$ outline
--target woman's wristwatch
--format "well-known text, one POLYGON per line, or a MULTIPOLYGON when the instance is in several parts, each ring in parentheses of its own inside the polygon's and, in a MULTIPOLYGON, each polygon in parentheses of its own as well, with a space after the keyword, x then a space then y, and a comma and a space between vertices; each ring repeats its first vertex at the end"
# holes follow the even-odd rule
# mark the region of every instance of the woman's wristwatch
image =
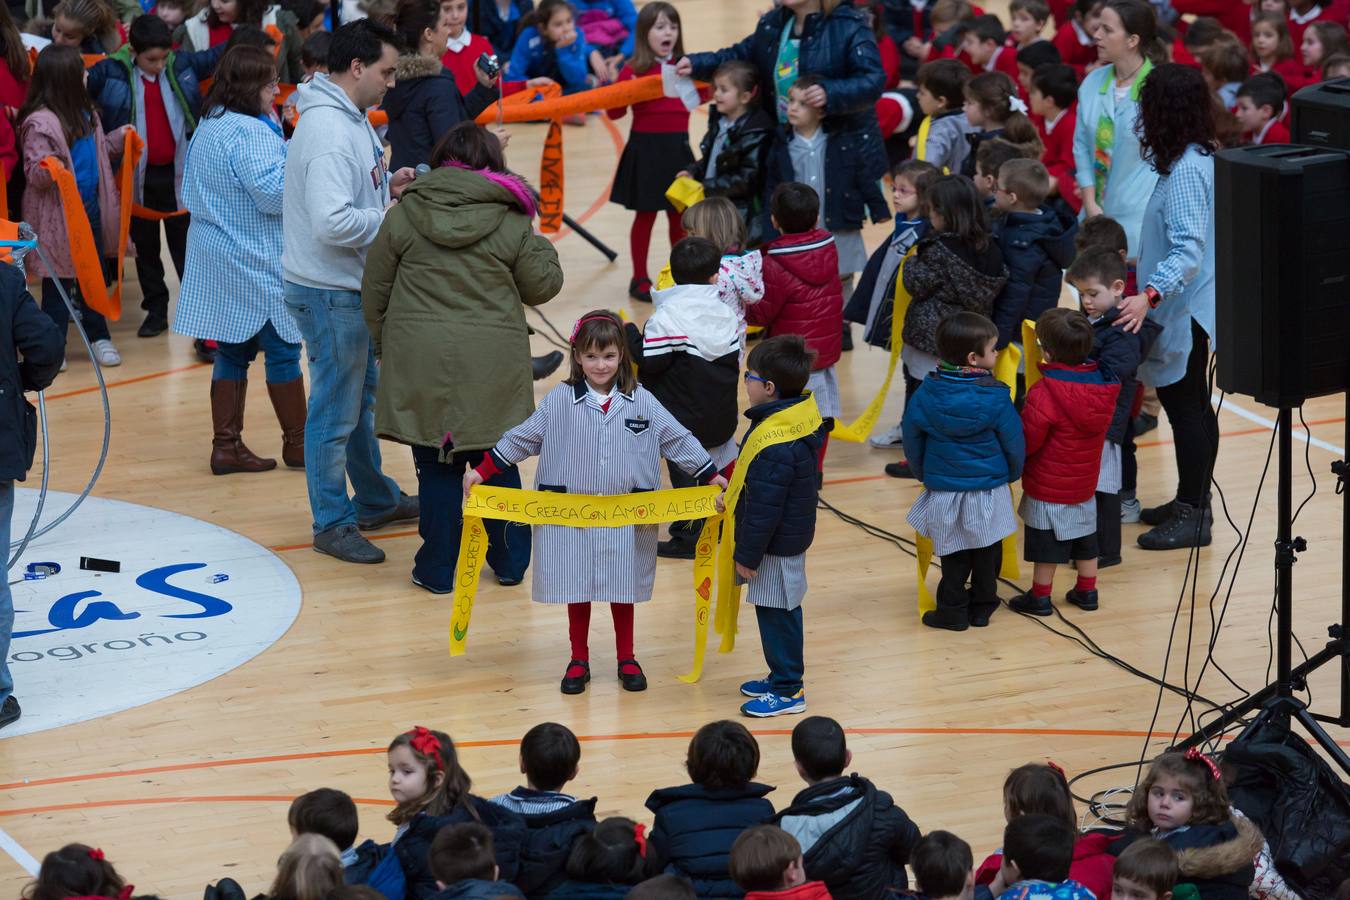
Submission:
POLYGON ((1153 285, 1147 285, 1144 292, 1150 309, 1156 309, 1162 301, 1163 296, 1153 285))

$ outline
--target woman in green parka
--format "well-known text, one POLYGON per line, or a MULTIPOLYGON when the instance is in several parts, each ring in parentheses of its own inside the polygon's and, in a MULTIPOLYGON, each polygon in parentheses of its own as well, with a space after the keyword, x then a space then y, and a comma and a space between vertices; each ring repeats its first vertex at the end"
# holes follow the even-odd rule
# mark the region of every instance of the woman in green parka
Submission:
MULTIPOLYGON (((363 311, 381 368, 376 403, 376 432, 380 437, 412 446, 423 512, 418 529, 423 542, 414 559, 412 582, 435 594, 452 591, 462 523, 462 476, 508 430, 534 411, 528 332, 523 306, 543 304, 558 294, 564 279, 554 245, 534 232, 535 201, 529 187, 506 170, 499 139, 471 120, 452 127, 432 150, 431 171, 410 184, 389 211, 368 254, 362 288, 363 311)), ((522 581, 530 556, 530 527, 489 520, 487 562, 503 585, 522 581)), ((489 483, 518 488, 522 482, 514 466, 489 483)))

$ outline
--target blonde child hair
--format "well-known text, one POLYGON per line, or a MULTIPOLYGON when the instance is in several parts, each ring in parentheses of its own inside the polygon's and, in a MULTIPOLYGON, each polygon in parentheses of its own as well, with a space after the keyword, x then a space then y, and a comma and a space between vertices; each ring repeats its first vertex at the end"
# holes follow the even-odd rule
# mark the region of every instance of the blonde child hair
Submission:
POLYGON ((275 878, 267 896, 292 900, 323 900, 335 889, 344 884, 343 869, 338 848, 330 839, 317 834, 309 833, 298 836, 280 857, 275 878))
POLYGON ((707 198, 685 210, 681 220, 682 227, 689 235, 706 238, 712 242, 724 253, 737 253, 744 250, 747 240, 747 231, 745 222, 732 201, 725 197, 716 196, 707 198))

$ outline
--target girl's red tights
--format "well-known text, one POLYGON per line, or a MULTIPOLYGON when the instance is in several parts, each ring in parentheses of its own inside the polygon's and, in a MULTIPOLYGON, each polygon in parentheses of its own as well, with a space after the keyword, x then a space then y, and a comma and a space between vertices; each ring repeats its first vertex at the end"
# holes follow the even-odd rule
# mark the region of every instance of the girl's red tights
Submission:
MULTIPOLYGON (((567 604, 572 659, 589 662, 588 635, 592 603, 587 602, 567 604)), ((615 633, 616 659, 623 660, 634 658, 634 604, 609 603, 615 633)))
MULTIPOLYGON (((650 280, 647 267, 650 242, 658 213, 654 211, 640 211, 635 213, 634 223, 630 232, 630 253, 633 263, 633 279, 638 280, 650 280)), ((667 210, 669 240, 672 247, 685 236, 677 213, 667 210)))

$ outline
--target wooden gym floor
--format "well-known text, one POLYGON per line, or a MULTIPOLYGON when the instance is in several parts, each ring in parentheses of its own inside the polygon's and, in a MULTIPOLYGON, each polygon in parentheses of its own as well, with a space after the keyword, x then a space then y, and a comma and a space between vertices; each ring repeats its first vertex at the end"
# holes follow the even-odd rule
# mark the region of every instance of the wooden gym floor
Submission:
MULTIPOLYGON (((490 795, 518 784, 515 744, 527 728, 544 719, 565 723, 584 739, 581 772, 571 791, 600 797, 599 813, 643 816, 649 790, 682 781, 686 739, 704 721, 737 715, 739 682, 763 672, 752 615, 741 615, 742 639, 729 657, 711 651, 701 684, 679 683, 692 654, 687 563, 660 561, 655 598, 638 613, 638 651, 652 684, 646 694, 624 695, 612 674, 607 616, 597 618, 592 639, 597 676, 585 696, 563 698, 556 687, 568 655, 563 611, 529 603, 528 585, 503 589, 487 578, 480 592, 467 656, 447 656, 448 601, 412 588, 407 578, 418 540, 411 529, 380 534, 387 564, 357 568, 313 553, 303 473, 287 470, 217 478, 208 473, 210 368, 198 364, 185 337, 136 338, 139 294, 132 274, 124 318, 112 330, 126 363, 108 373, 113 411, 112 453, 95 493, 209 520, 272 548, 292 569, 304 589, 303 611, 283 638, 249 662, 207 683, 150 704, 64 728, 0 740, 0 890, 13 897, 29 877, 14 856, 37 856, 75 839, 102 847, 139 893, 195 898, 205 883, 230 875, 251 894, 265 889, 288 837, 284 813, 291 796, 322 785, 343 788, 359 800, 362 838, 389 839, 383 746, 414 723, 443 728, 455 737, 477 792, 490 795)), ((1002 609, 988 629, 955 634, 924 629, 917 621, 913 558, 823 511, 809 561, 811 589, 806 605, 809 712, 833 716, 849 728, 855 768, 892 793, 923 829, 952 829, 983 853, 998 845, 1002 828, 1000 783, 1010 766, 1050 757, 1073 773, 1140 756, 1159 691, 1035 622, 1002 609)), ((567 279, 562 295, 542 310, 564 334, 579 314, 595 306, 623 307, 640 320, 647 310, 626 300, 628 212, 605 201, 628 124, 591 116, 584 128, 566 128, 568 210, 622 254, 612 266, 574 234, 557 240, 567 279)), ((1149 673, 1160 673, 1189 555, 1127 549, 1125 563, 1101 575, 1102 609, 1086 614, 1063 604, 1053 626, 1078 625, 1104 648, 1149 673)), ((1310 402, 1305 411, 1316 446, 1305 447, 1319 487, 1296 526, 1311 544, 1296 570, 1296 623, 1305 648, 1319 647, 1339 608, 1341 498, 1334 496, 1328 464, 1343 455, 1344 411, 1340 397, 1310 402)), ((1273 470, 1267 480, 1215 655, 1246 689, 1266 681, 1275 500, 1273 470)), ((841 510, 908 537, 904 517, 920 486, 880 474, 896 454, 832 442, 822 497, 841 510)), ((53 489, 77 491, 96 459, 101 412, 90 366, 73 348, 71 366, 50 390, 53 489)), ((1245 528, 1270 443, 1269 410, 1240 397, 1225 404, 1217 477, 1234 519, 1245 528)), ((681 2, 689 49, 715 49, 749 33, 762 3, 681 2)), ((1200 555, 1189 677, 1194 680, 1209 637, 1209 600, 1237 534, 1216 523, 1214 544, 1200 555)), ((770 799, 784 807, 798 788, 787 736, 795 718, 752 722, 763 752, 760 780, 780 786, 770 799)), ((1140 443, 1140 498, 1147 506, 1172 496, 1173 453, 1166 423, 1140 443)), ((861 346, 838 364, 845 410, 860 412, 884 376, 886 356, 861 346)), ((256 452, 277 456, 281 440, 257 371, 244 435, 256 452)), ((515 125, 509 156, 520 171, 535 172, 544 129, 515 125)), ((1166 746, 1185 704, 1165 695, 1150 750, 1166 746)), ((385 468, 409 491, 416 490, 409 451, 386 443, 385 468)), ((1182 682, 1190 600, 1177 626, 1167 678, 1182 682)), ((1239 696, 1210 666, 1200 692, 1219 701, 1239 696)), ((1133 782, 1133 769, 1087 778, 1079 793, 1133 782)), ((1335 684, 1328 670, 1313 681, 1315 705, 1331 712, 1335 684)), ((649 262, 655 272, 668 250, 659 226, 649 262)), ((880 426, 894 424, 902 395, 896 388, 880 426)), ((1296 498, 1312 487, 1299 459, 1295 479, 1296 498)), ((690 127, 697 143, 706 119, 698 112, 690 127)), ((886 233, 882 225, 868 230, 869 249, 886 233)), ((1057 598, 1073 576, 1066 569, 1057 577, 1057 598)), ((1125 526, 1127 546, 1141 528, 1125 526)))

